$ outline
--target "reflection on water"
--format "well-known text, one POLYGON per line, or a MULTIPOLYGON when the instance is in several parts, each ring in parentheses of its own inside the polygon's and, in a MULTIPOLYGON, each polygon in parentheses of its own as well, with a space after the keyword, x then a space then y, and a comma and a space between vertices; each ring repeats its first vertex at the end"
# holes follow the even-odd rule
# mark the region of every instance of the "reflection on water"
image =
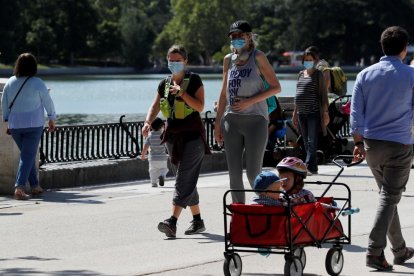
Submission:
MULTIPOLYGON (((120 117, 124 115, 123 122, 130 122, 145 121, 146 114, 61 114, 63 115, 58 115, 57 123, 59 126, 66 125, 81 125, 98 124, 119 123, 120 117)), ((209 117, 214 117, 215 113, 209 115, 209 117)), ((204 112, 200 115, 204 118, 204 112)), ((159 117, 163 119, 165 118, 159 117)))
MULTIPOLYGON (((144 121, 147 112, 155 97, 158 86, 165 75, 157 75, 140 75, 70 76, 50 77, 44 78, 46 84, 51 90, 50 94, 54 102, 58 118, 57 125, 65 125, 94 124, 119 122, 119 119, 122 114, 126 115, 125 121, 144 121)), ((205 110, 213 110, 213 103, 219 99, 222 83, 221 75, 217 74, 203 74, 202 76, 205 93, 205 110)), ((297 74, 278 74, 282 88, 281 97, 295 96, 297 74)), ((352 91, 354 80, 348 80, 348 91, 352 91)))
MULTIPOLYGON (((58 125, 79 125, 100 124, 115 123, 119 123, 120 117, 124 114, 63 114, 59 115, 57 121, 58 125)), ((145 121, 145 114, 125 114, 127 115, 123 118, 123 122, 128 122, 145 121)))

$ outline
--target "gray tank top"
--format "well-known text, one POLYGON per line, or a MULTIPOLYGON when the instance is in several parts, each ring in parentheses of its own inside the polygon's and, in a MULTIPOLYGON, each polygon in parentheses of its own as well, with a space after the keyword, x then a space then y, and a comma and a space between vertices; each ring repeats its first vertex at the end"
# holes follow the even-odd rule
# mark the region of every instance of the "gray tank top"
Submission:
POLYGON ((242 66, 239 66, 232 62, 230 56, 230 62, 228 72, 226 96, 227 103, 224 116, 228 114, 228 113, 245 115, 258 115, 262 116, 268 120, 268 109, 266 101, 267 100, 254 104, 241 112, 237 112, 232 109, 233 104, 235 103, 236 97, 241 97, 248 98, 264 91, 265 89, 263 81, 260 76, 260 72, 255 60, 255 56, 257 51, 255 48, 250 56, 246 64, 242 66))

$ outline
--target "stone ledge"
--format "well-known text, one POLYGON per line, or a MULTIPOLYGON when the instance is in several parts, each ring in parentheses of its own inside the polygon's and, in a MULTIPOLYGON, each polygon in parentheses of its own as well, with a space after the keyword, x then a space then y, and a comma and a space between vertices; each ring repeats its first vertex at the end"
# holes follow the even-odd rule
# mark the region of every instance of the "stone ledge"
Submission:
MULTIPOLYGON (((54 189, 75 187, 95 185, 100 185, 149 179, 148 168, 148 160, 143 161, 134 157, 134 159, 108 159, 92 161, 86 161, 66 163, 57 163, 47 164, 41 167, 39 171, 40 182, 43 188, 50 189, 54 189)), ((206 155, 202 164, 201 173, 205 173, 223 171, 227 171, 227 165, 224 152, 215 152, 211 155, 206 155)), ((169 174, 172 176, 171 168, 169 174)))

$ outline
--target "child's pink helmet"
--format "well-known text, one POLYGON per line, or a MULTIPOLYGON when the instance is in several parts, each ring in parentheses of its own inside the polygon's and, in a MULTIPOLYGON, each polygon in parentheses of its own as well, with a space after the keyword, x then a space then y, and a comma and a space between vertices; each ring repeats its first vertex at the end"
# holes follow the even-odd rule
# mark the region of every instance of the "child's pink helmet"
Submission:
POLYGON ((279 169, 283 169, 292 171, 300 175, 304 178, 306 178, 307 174, 307 168, 306 166, 300 158, 294 157, 286 157, 283 159, 277 164, 276 168, 279 169))

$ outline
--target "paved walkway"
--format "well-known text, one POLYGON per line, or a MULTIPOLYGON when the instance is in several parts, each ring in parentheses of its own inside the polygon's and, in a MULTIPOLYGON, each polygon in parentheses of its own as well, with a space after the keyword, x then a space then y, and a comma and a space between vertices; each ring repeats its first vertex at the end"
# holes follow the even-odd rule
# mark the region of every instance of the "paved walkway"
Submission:
MULTIPOLYGON (((170 215, 170 205, 173 188, 173 180, 168 180, 163 188, 151 188, 148 181, 105 186, 47 191, 41 199, 34 199, 24 202, 0 196, 0 275, 185 275, 222 275, 224 245, 222 196, 228 187, 228 177, 225 173, 204 175, 200 178, 199 185, 202 213, 207 229, 205 233, 188 237, 183 234, 192 218, 189 211, 184 211, 178 223, 177 239, 169 240, 156 229, 157 223, 170 215)), ((366 165, 362 164, 345 170, 338 182, 348 183, 352 190, 352 204, 361 209, 361 213, 353 215, 352 245, 344 247, 345 264, 341 275, 384 275, 389 273, 373 272, 365 266, 365 254, 368 234, 371 226, 377 203, 376 185, 366 165)), ((266 257, 251 253, 243 253, 242 257, 243 265, 243 275, 283 275, 284 259, 282 255, 273 255, 266 257)), ((414 169, 410 182, 399 207, 400 216, 404 234, 408 245, 414 246, 414 169)), ((304 275, 327 275, 325 264, 326 248, 306 247, 307 261, 304 275)), ((333 165, 320 166, 320 175, 308 177, 309 181, 330 181, 339 169, 333 165)), ((395 266, 394 275, 414 275, 414 260, 402 266, 395 266)), ((315 194, 322 192, 322 187, 311 186, 315 194)), ((386 255, 392 263, 391 253, 387 248, 386 255)))

